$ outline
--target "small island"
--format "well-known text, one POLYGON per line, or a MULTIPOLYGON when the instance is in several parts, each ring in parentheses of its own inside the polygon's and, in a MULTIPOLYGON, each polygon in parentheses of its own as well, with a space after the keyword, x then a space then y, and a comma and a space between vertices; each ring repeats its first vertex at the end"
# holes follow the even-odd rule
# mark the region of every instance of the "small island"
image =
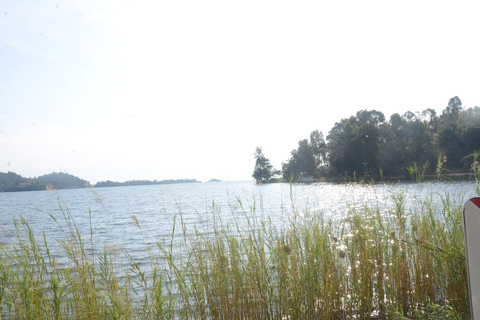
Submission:
POLYGON ((220 182, 223 180, 216 179, 214 178, 208 181, 206 182, 220 182))

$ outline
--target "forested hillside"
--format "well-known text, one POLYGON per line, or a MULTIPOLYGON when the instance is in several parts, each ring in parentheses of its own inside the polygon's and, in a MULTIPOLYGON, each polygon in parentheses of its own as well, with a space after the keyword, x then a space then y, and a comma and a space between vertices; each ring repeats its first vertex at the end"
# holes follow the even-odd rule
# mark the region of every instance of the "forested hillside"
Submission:
POLYGON ((27 191, 53 189, 82 188, 89 185, 89 182, 74 176, 67 173, 53 173, 34 178, 26 178, 12 172, 4 173, 0 172, 0 192, 23 191, 27 191))
POLYGON ((54 173, 56 172, 37 177, 38 181, 45 185, 51 186, 56 189, 64 189, 83 188, 91 184, 87 181, 74 176, 67 173, 54 173))
POLYGON ((6 173, 0 172, 0 192, 20 191, 43 190, 45 189, 45 185, 33 179, 27 179, 15 173, 11 172, 6 173))

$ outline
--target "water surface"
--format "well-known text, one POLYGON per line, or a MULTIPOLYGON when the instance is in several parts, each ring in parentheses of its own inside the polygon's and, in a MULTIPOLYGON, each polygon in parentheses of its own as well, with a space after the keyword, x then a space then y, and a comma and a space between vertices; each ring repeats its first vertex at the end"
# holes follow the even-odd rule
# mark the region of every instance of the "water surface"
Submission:
POLYGON ((158 241, 171 238, 174 225, 177 232, 184 227, 189 234, 195 230, 207 231, 212 229, 212 212, 227 224, 235 224, 247 229, 248 225, 242 225, 246 215, 268 219, 280 227, 287 227, 292 219, 301 219, 308 209, 309 214, 321 213, 328 219, 339 220, 350 210, 367 205, 377 207, 381 209, 391 207, 393 202, 392 195, 404 197, 407 206, 420 206, 422 201, 428 198, 433 202, 438 201, 448 193, 451 200, 460 205, 470 198, 476 196, 474 182, 403 184, 380 184, 372 185, 320 183, 303 185, 290 185, 285 183, 257 185, 250 181, 202 183, 122 187, 5 193, 0 193, 0 242, 7 243, 16 241, 14 221, 23 217, 29 223, 37 239, 41 241, 44 233, 53 252, 60 247, 56 240, 66 238, 63 232, 68 230, 64 216, 70 213, 76 226, 86 243, 100 250, 105 246, 114 246, 126 249, 137 261, 146 261, 146 247, 153 245, 158 241), (136 224, 133 217, 135 216, 141 228, 136 224))

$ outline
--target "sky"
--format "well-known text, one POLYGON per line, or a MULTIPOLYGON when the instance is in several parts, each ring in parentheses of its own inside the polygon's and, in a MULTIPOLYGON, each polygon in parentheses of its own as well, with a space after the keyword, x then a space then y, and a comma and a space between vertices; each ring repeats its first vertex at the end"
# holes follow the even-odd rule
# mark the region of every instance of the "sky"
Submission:
POLYGON ((278 170, 301 140, 307 139, 312 131, 319 130, 326 136, 335 123, 356 114, 358 110, 375 110, 383 112, 388 120, 391 114, 434 109, 440 114, 451 98, 458 95, 465 108, 480 105, 480 23, 478 19, 480 3, 473 1, 274 1, 254 0, 231 1, 63 0, 3 0, 0 4, 0 172, 12 171, 25 177, 34 177, 53 172, 67 172, 93 183, 106 180, 122 181, 146 179, 249 180, 253 172, 255 147, 261 146, 265 155, 278 170))

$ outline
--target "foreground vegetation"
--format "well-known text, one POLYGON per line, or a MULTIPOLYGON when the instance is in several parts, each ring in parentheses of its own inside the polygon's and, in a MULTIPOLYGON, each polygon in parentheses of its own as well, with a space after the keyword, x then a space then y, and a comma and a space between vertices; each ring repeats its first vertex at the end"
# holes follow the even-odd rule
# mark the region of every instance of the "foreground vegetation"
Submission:
MULTIPOLYGON (((239 200, 229 205, 237 222, 227 221, 214 204, 211 213, 212 224, 207 229, 187 228, 180 213, 176 216, 171 238, 159 240, 155 247, 146 246, 145 253, 151 260, 146 264, 134 260, 129 253, 110 246, 96 252, 93 240, 94 234, 82 235, 75 226, 75 221, 62 204, 63 217, 68 227, 61 242, 63 252, 52 252, 46 238, 36 239, 28 222, 22 219, 16 221, 17 241, 13 244, 0 244, 0 314, 2 318, 34 319, 176 319, 456 319, 469 318, 469 303, 462 220, 463 204, 447 193, 438 201, 428 198, 408 208, 403 193, 392 193, 393 205, 385 209, 376 204, 367 205, 361 209, 351 208, 339 218, 328 219, 322 213, 312 210, 283 212, 292 216, 287 226, 279 226, 269 219, 261 218, 262 207, 254 204, 246 209, 239 200), (64 263, 59 263, 59 256, 69 257, 64 263)), ((141 222, 133 215, 133 221, 141 232, 141 222)))

